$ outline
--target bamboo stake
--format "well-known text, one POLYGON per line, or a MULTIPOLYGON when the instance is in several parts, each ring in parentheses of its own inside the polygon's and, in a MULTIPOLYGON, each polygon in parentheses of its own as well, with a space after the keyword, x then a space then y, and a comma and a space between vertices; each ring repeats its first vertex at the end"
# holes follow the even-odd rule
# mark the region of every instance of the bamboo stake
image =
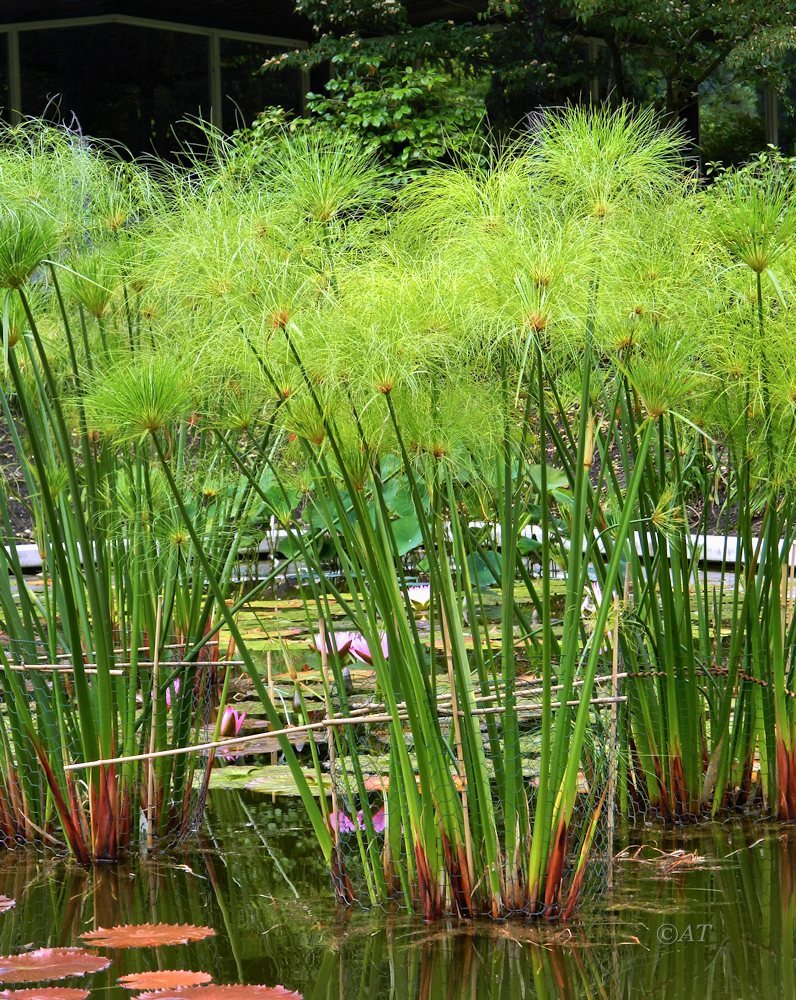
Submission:
MULTIPOLYGON (((73 673, 75 669, 72 664, 56 663, 23 664, 25 669, 73 673)), ((182 660, 168 660, 164 662, 160 661, 164 667, 173 668, 191 666, 197 666, 206 661, 194 660, 190 661, 182 660)), ((238 660, 218 660, 211 661, 213 666, 244 666, 243 662, 238 660)), ((155 666, 153 660, 141 660, 136 664, 139 668, 155 666)), ((115 660, 119 668, 132 666, 131 662, 115 660)), ((83 666, 87 671, 95 672, 96 663, 88 663, 83 666)), ((119 669, 110 672, 115 675, 123 675, 123 670, 119 669)))
POLYGON ((160 636, 162 620, 163 604, 162 598, 158 597, 155 636, 155 646, 151 687, 151 710, 149 744, 149 762, 147 800, 147 849, 152 850, 154 846, 154 835, 155 803, 154 799, 155 787, 155 769, 153 759, 156 735, 156 713, 158 690, 160 643, 160 636))
MULTIPOLYGON (((185 643, 171 643, 162 645, 161 650, 184 649, 185 643)), ((210 648, 218 646, 218 638, 207 642, 202 648, 210 648)), ((67 658, 71 658, 72 653, 68 652, 56 653, 56 658, 60 659, 67 658)), ((127 653, 126 649, 119 647, 113 650, 114 654, 127 653)), ((151 647, 144 645, 137 647, 139 652, 144 652, 151 647)), ((185 665, 191 665, 197 661, 190 661, 185 665)), ((244 661, 234 661, 242 663, 244 661)))
MULTIPOLYGON (((73 674, 75 669, 72 665, 50 664, 11 664, 10 669, 15 672, 25 673, 29 671, 36 672, 49 672, 69 674, 73 674)), ((124 670, 114 668, 107 671, 106 673, 111 676, 124 676, 124 670)), ((84 668, 84 673, 88 675, 96 675, 98 671, 95 667, 84 668)))
MULTIPOLYGON (((123 756, 84 762, 76 762, 65 766, 64 771, 83 770, 108 765, 165 758, 224 747, 238 746, 260 741, 266 737, 287 736, 325 729, 331 726, 372 724, 392 721, 393 716, 389 714, 363 716, 333 717, 313 723, 287 727, 282 729, 198 744, 151 753, 123 756)), ((616 699, 608 697, 591 699, 590 704, 594 705, 611 704, 615 700, 619 703, 627 702, 627 697, 623 696, 616 699)), ((472 715, 500 714, 505 710, 502 706, 488 709, 474 709, 472 715)), ((528 711, 537 710, 538 706, 517 706, 518 711, 528 711)), ((573 699, 566 704, 575 707, 581 703, 573 699)), ((560 708, 562 703, 553 703, 552 708, 560 708)), ((406 713, 401 713, 399 717, 406 720, 406 713)))

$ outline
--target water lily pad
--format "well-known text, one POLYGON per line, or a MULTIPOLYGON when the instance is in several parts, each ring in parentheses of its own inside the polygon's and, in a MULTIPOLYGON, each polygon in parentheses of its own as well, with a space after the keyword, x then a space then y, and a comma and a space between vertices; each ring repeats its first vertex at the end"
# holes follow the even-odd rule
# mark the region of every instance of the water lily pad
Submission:
POLYGON ((99 928, 81 935, 82 939, 96 947, 119 948, 154 947, 189 943, 215 935, 214 928, 196 926, 159 923, 160 924, 120 925, 110 928, 99 928))
MULTIPOLYGON (((241 745, 233 745, 225 750, 224 755, 226 759, 265 753, 271 754, 276 753, 281 753, 281 747, 277 737, 270 736, 267 732, 263 732, 262 739, 251 741, 241 745)), ((288 735, 289 741, 299 749, 306 747, 311 737, 317 744, 325 744, 329 741, 325 731, 303 732, 288 735)), ((255 735, 247 731, 246 735, 255 735)))
MULTIPOLYGON (((214 769, 210 779, 210 789, 242 790, 291 796, 299 795, 289 768, 281 765, 273 766, 250 767, 239 765, 230 765, 222 768, 214 769)), ((317 777, 314 769, 304 768, 303 772, 311 789, 317 789, 317 777)), ((324 792, 330 791, 331 785, 328 776, 324 775, 324 792)))
POLYGON ((288 990, 280 985, 270 987, 259 985, 215 985, 201 986, 182 989, 150 991, 136 995, 133 1000, 303 1000, 302 994, 288 990))
POLYGON ((33 951, 17 955, 0 956, 0 982, 17 983, 56 980, 100 971, 110 966, 110 959, 93 954, 81 948, 40 948, 33 951))
POLYGON ((212 976, 206 972, 186 970, 158 970, 149 972, 135 973, 120 977, 117 982, 128 989, 159 990, 181 989, 209 984, 212 980, 212 976))
POLYGON ((10 990, 0 991, 0 1000, 86 1000, 89 996, 89 991, 75 988, 40 987, 17 990, 10 990))

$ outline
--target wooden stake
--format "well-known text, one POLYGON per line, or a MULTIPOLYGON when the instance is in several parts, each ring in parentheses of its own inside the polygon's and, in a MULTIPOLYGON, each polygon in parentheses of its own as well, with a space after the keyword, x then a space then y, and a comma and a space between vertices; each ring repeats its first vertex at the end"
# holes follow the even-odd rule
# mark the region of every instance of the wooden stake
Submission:
MULTIPOLYGON (((255 742, 262 741, 264 737, 288 736, 346 725, 361 725, 392 722, 394 718, 390 713, 365 716, 332 717, 313 723, 289 726, 282 729, 198 744, 150 753, 99 759, 87 762, 76 762, 65 766, 64 771, 83 770, 108 765, 172 757, 191 753, 220 748, 235 747, 255 742)), ((621 696, 615 699, 607 697, 590 699, 589 704, 600 705, 626 702, 628 698, 621 696)), ((500 714, 505 711, 504 706, 484 709, 474 709, 471 714, 477 716, 500 714)), ((517 704, 517 712, 535 712, 534 718, 539 717, 539 705, 525 706, 517 704)), ((573 699, 567 702, 567 706, 577 707, 581 702, 573 699)), ((559 708, 562 703, 553 703, 551 708, 559 708)), ((407 719, 406 713, 400 713, 398 718, 407 719)))

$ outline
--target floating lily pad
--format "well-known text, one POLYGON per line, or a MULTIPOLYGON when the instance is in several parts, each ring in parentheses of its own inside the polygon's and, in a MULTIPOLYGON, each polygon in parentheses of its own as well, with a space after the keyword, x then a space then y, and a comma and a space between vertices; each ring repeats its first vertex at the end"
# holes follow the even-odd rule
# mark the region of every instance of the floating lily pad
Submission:
POLYGON ((181 989, 209 984, 212 980, 212 976, 206 972, 186 970, 163 970, 131 974, 121 977, 117 980, 118 984, 130 989, 159 990, 181 989))
POLYGON ((151 991, 136 995, 135 1000, 304 1000, 300 993, 288 990, 281 985, 270 987, 259 985, 214 985, 191 987, 182 989, 151 991))
MULTIPOLYGON (((284 765, 251 767, 239 765, 232 765, 212 770, 209 789, 240 790, 290 796, 294 796, 299 794, 289 768, 284 765)), ((316 792, 318 788, 316 772, 309 768, 303 768, 303 772, 311 789, 316 792)), ((323 792, 328 793, 331 789, 330 779, 324 774, 323 779, 323 792)))
POLYGON ((17 955, 0 956, 0 982, 18 983, 56 980, 101 971, 110 965, 110 959, 93 954, 81 948, 40 948, 33 951, 17 955))
POLYGON ((281 611, 285 609, 304 610, 304 602, 299 598, 286 598, 268 599, 259 598, 250 602, 247 606, 247 609, 270 612, 281 611))
MULTIPOLYGON (((248 755, 269 753, 268 754, 280 753, 281 749, 278 739, 264 731, 260 740, 253 740, 245 744, 229 747, 224 754, 227 759, 248 755)), ((302 731, 298 733, 288 734, 289 741, 296 747, 305 747, 311 737, 317 744, 326 744, 328 739, 325 729, 308 732, 302 731)), ((250 733, 246 735, 254 735, 250 733)))
POLYGON ((81 939, 96 947, 119 948, 153 947, 182 944, 200 940, 215 935, 215 929, 208 927, 160 923, 156 924, 120 925, 110 928, 99 928, 81 935, 81 939))

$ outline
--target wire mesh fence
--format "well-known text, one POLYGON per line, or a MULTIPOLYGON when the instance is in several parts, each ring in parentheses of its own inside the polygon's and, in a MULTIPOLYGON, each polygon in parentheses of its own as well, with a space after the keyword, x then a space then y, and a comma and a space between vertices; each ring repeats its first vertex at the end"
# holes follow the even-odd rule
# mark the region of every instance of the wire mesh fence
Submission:
MULTIPOLYGON (((371 701, 351 706, 344 727, 351 732, 341 738, 336 720, 343 717, 339 698, 328 721, 330 753, 325 763, 331 777, 331 817, 340 864, 339 881, 344 873, 347 891, 354 901, 365 907, 371 904, 371 878, 368 830, 371 825, 377 835, 381 860, 391 903, 406 903, 405 888, 394 873, 402 864, 411 867, 401 829, 394 830, 395 817, 390 816, 390 782, 395 779, 393 747, 385 708, 371 701), (369 713, 356 722, 349 715, 357 711, 369 713)), ((616 721, 625 699, 617 692, 615 677, 602 677, 603 687, 596 690, 590 710, 589 739, 578 781, 577 803, 569 834, 572 849, 567 855, 563 877, 565 882, 571 881, 577 859, 577 849, 597 814, 596 826, 591 835, 584 881, 580 894, 581 903, 592 902, 602 895, 610 881, 616 834, 616 721)), ((488 704, 475 710, 482 713, 481 729, 499 842, 505 842, 505 821, 499 775, 515 763, 521 771, 526 794, 528 826, 532 826, 539 792, 542 741, 540 692, 529 679, 517 701, 521 731, 517 762, 508 761, 503 750, 511 743, 502 738, 503 706, 488 704), (498 754, 493 753, 484 719, 489 712, 497 720, 498 754)), ((473 837, 478 824, 468 810, 467 779, 456 752, 458 738, 454 708, 444 695, 436 704, 444 752, 443 765, 448 768, 473 837)), ((416 765, 417 747, 408 727, 402 734, 411 762, 416 765)), ((531 845, 528 837, 519 847, 527 855, 531 845)), ((482 845, 472 842, 470 849, 477 852, 482 845)), ((451 892, 449 885, 443 887, 443 894, 451 892)), ((441 827, 446 817, 438 816, 441 827)))
MULTIPOLYGON (((366 906, 388 902, 411 904, 415 886, 400 873, 411 872, 416 862, 395 786, 395 758, 401 748, 421 787, 418 751, 435 756, 430 770, 448 775, 455 797, 434 799, 434 822, 440 826, 440 852, 448 850, 443 830, 464 821, 466 864, 482 850, 485 833, 474 803, 464 760, 462 701, 443 661, 437 663, 428 705, 440 738, 419 748, 406 703, 388 707, 370 681, 357 676, 356 690, 347 690, 350 672, 321 662, 321 681, 313 676, 310 711, 304 696, 311 686, 294 675, 293 682, 273 684, 269 652, 267 671, 271 696, 286 717, 282 731, 319 778, 318 793, 329 798, 325 813, 334 841, 333 875, 340 898, 366 906), (383 891, 374 891, 374 877, 383 883, 383 891)), ((114 749, 106 772, 111 782, 109 796, 124 847, 165 848, 178 845, 198 828, 216 763, 278 764, 282 759, 273 725, 255 722, 259 730, 227 741, 232 732, 218 729, 218 701, 228 670, 233 678, 229 694, 234 698, 242 661, 222 658, 218 637, 209 641, 195 660, 188 661, 189 645, 180 634, 157 637, 134 656, 119 633, 113 668, 105 671, 125 694, 119 711, 129 710, 134 740, 114 749)), ((493 830, 501 846, 511 839, 502 781, 508 770, 520 776, 522 791, 520 831, 511 863, 505 856, 493 864, 517 869, 518 877, 500 870, 500 878, 522 877, 531 847, 530 835, 538 803, 543 738, 542 681, 524 665, 512 688, 518 740, 509 739, 504 729, 507 690, 498 678, 468 701, 469 739, 481 743, 493 830)), ((610 876, 618 775, 617 722, 626 702, 620 689, 624 676, 606 648, 605 673, 597 675, 589 701, 588 734, 581 760, 562 880, 569 883, 577 872, 583 843, 588 837, 587 862, 579 892, 584 901, 599 896, 610 876)), ((79 720, 74 710, 77 674, 90 686, 101 681, 87 655, 78 672, 67 651, 34 643, 22 647, 9 642, 6 650, 10 668, 24 684, 29 710, 45 720, 44 706, 55 706, 63 731, 50 764, 65 770, 67 802, 77 821, 92 829, 98 802, 93 776, 102 769, 72 769, 87 762, 80 745, 79 720)), ((2 781, 0 788, 0 843, 9 846, 34 840, 65 852, 49 781, 39 758, 22 759, 4 734, 2 781), (38 795, 40 820, 32 820, 30 794, 38 795)), ((437 889, 443 909, 451 904, 456 878, 443 865, 437 889)), ((562 687, 554 684, 548 690, 552 710, 561 708, 562 687)), ((567 704, 574 712, 580 703, 580 681, 575 679, 567 704)), ((296 669, 285 649, 283 668, 296 669)), ((8 691, 3 689, 4 711, 9 712, 8 691)), ((419 794, 430 801, 428 787, 419 794)))
POLYGON ((120 846, 174 847, 196 830, 203 811, 209 775, 209 755, 196 754, 143 761, 140 766, 109 765, 104 771, 104 785, 98 792, 92 771, 67 772, 68 767, 87 762, 81 739, 81 728, 100 721, 81 717, 77 689, 81 683, 93 688, 105 681, 117 686, 114 756, 122 745, 135 752, 157 752, 212 738, 215 710, 226 661, 219 661, 218 640, 210 640, 195 661, 187 662, 185 637, 175 633, 156 645, 142 646, 134 656, 120 635, 111 668, 97 666, 86 653, 78 667, 71 653, 58 645, 7 639, 3 644, 7 662, 6 671, 15 678, 16 684, 0 684, 1 739, 0 755, 0 846, 8 848, 28 843, 40 843, 59 853, 69 850, 59 828, 59 791, 73 820, 92 836, 106 800, 120 846))

